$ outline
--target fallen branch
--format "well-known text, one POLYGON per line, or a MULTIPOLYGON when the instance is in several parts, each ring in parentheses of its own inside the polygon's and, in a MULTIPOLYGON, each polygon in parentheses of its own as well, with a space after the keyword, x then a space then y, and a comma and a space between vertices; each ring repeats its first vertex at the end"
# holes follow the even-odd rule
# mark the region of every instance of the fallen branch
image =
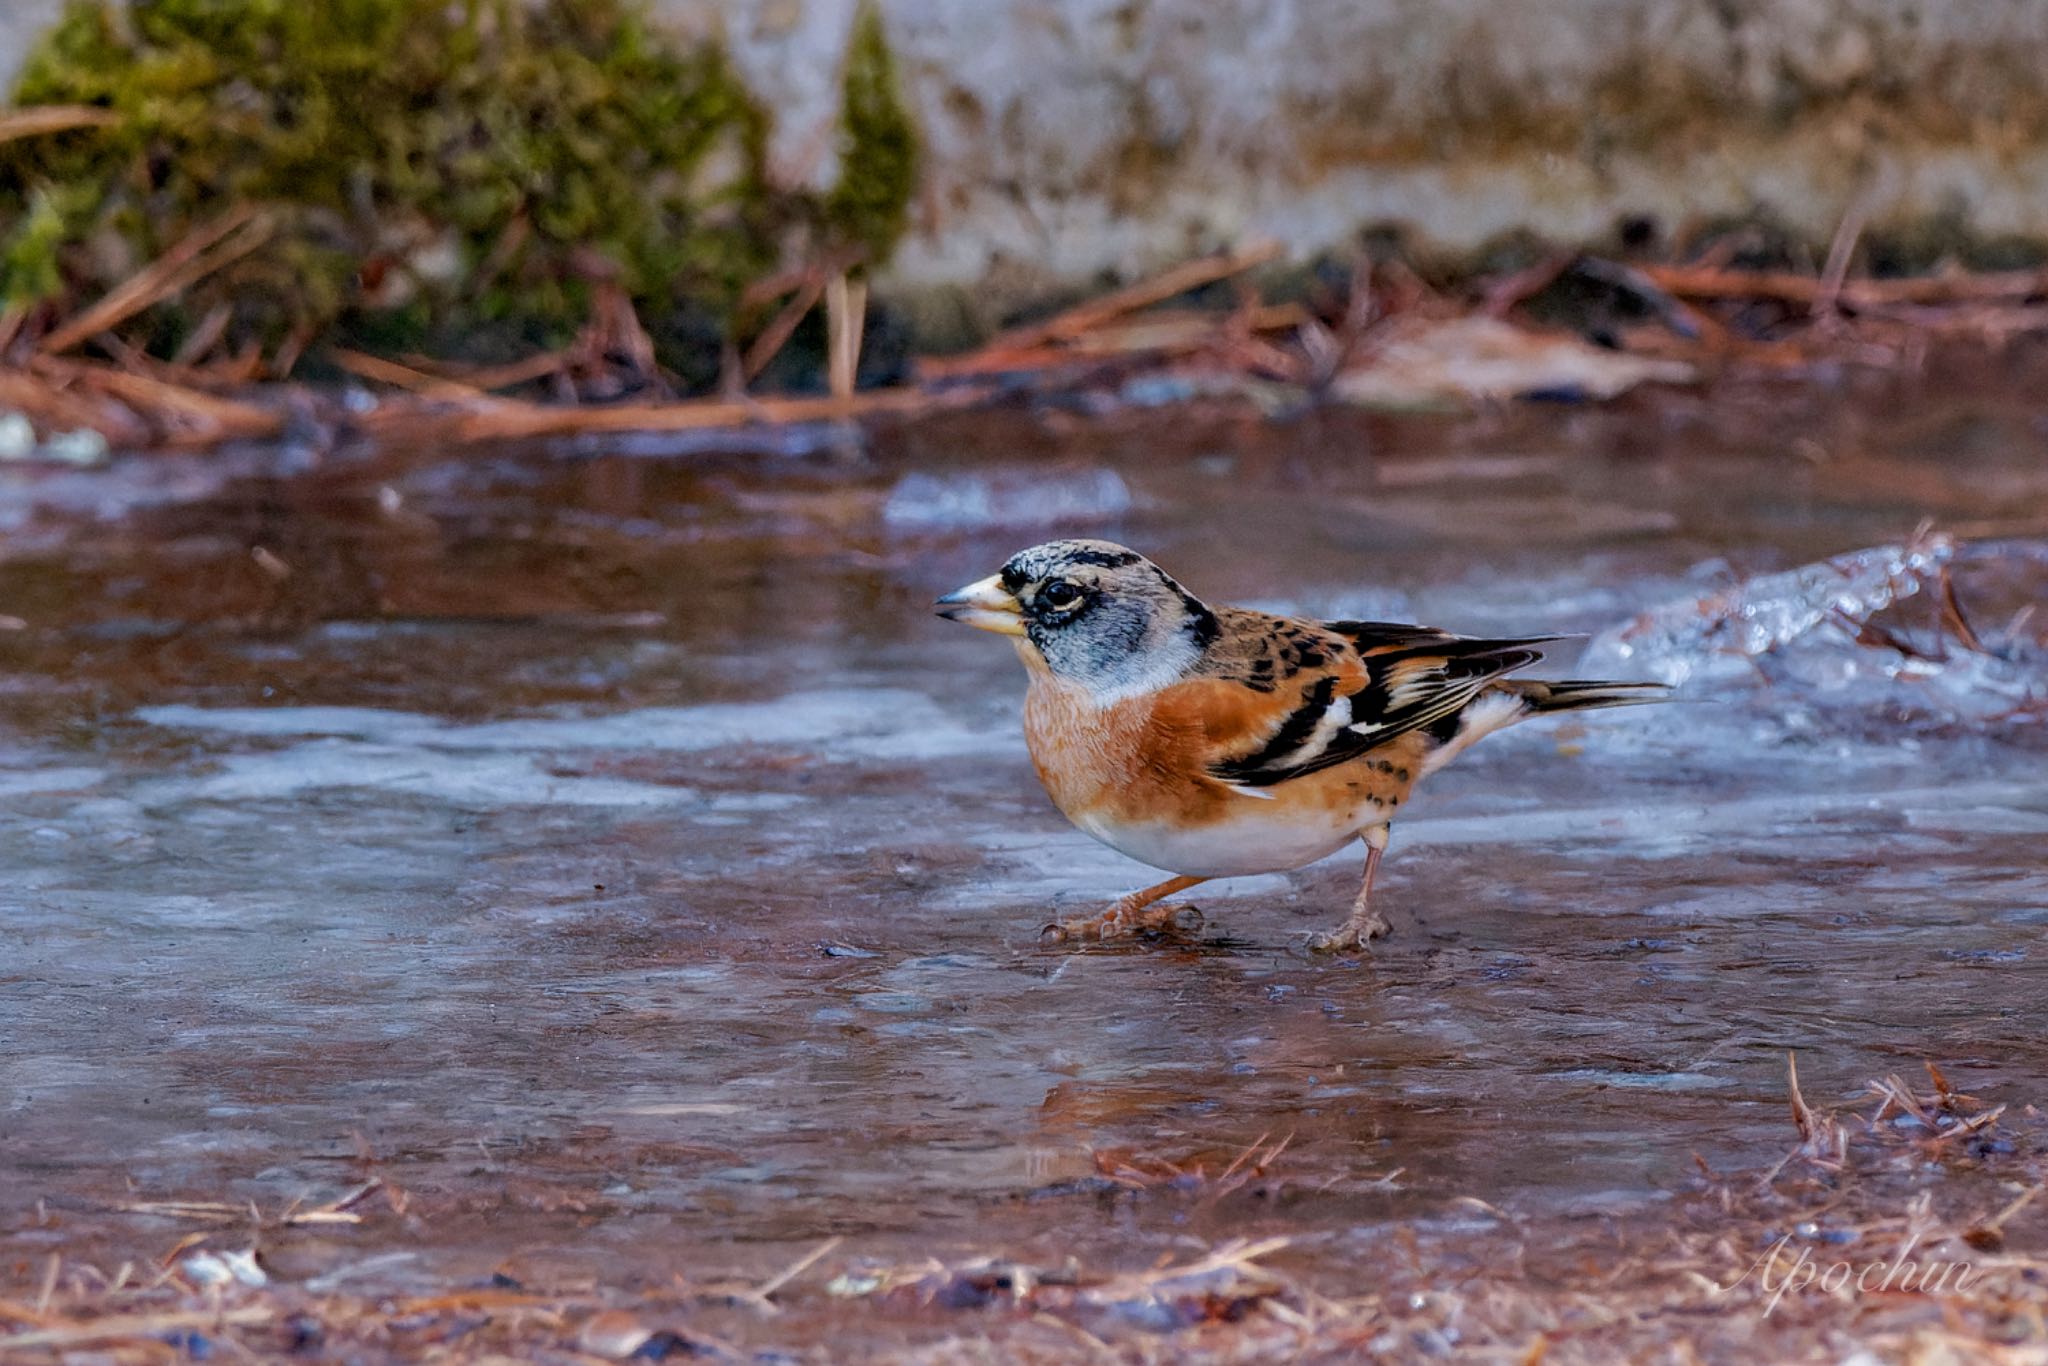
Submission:
POLYGON ((232 318, 233 308, 227 301, 220 301, 214 306, 181 344, 170 360, 173 365, 181 367, 194 366, 202 362, 221 341, 232 318))
POLYGON ((85 429, 98 431, 114 445, 143 445, 153 437, 149 425, 125 406, 100 398, 77 394, 20 371, 0 368, 0 409, 16 410, 29 416, 45 433, 85 429))
MULTIPOLYGON (((1494 283, 1474 309, 1428 286, 1396 260, 1355 274, 1338 320, 1336 301, 1267 303, 1243 280, 1232 311, 1173 306, 1168 300, 1276 258, 1280 248, 1268 243, 1190 261, 1034 324, 1010 330, 969 355, 918 360, 919 387, 855 391, 867 303, 860 282, 819 262, 762 280, 746 292, 749 308, 776 307, 743 356, 728 347, 722 376, 734 390, 767 367, 805 316, 824 307, 829 397, 774 398, 735 394, 668 402, 652 342, 623 287, 601 278, 590 321, 570 347, 487 368, 404 354, 394 359, 342 349, 328 353, 349 374, 406 392, 365 415, 348 414, 315 391, 294 391, 339 426, 416 440, 424 430, 459 441, 756 427, 965 406, 1019 391, 1047 394, 1157 380, 1144 402, 1175 393, 1239 396, 1251 402, 1458 403, 1542 392, 1606 396, 1645 380, 1689 380, 1714 363, 1793 369, 1823 360, 1880 366, 1917 365, 1929 338, 1957 335, 1991 341, 2048 329, 2048 270, 1881 280, 1846 278, 1859 233, 1854 217, 1844 220, 1824 275, 1733 270, 1724 265, 1640 266, 1562 255, 1494 283), (1595 346, 1575 335, 1500 320, 1565 272, 1604 284, 1644 306, 1654 321, 1627 309, 1595 346), (493 391, 552 377, 559 405, 494 398, 493 391), (640 388, 638 401, 579 407, 579 402, 640 388), (1724 306, 1759 298, 1789 306, 1760 313, 1724 306)), ((225 301, 209 309, 171 362, 151 357, 120 325, 262 245, 273 225, 263 212, 245 205, 205 225, 45 337, 24 366, 0 373, 0 404, 25 412, 41 431, 94 428, 115 444, 191 446, 282 431, 286 405, 231 396, 263 373, 264 352, 251 342, 226 355, 232 313, 225 301), (90 340, 106 351, 114 366, 58 360, 59 353, 90 340)), ((43 310, 0 313, 0 336, 18 357, 35 347, 43 310)), ((272 379, 317 338, 304 329, 285 339, 269 362, 272 379)))
POLYGON ((899 388, 856 393, 850 397, 767 398, 743 400, 695 400, 658 404, 625 404, 601 407, 554 407, 500 400, 461 414, 454 427, 457 439, 475 441, 606 433, 678 431, 828 421, 880 413, 921 411, 935 405, 934 397, 916 389, 899 388))
POLYGON ((1092 352, 1079 348, 1056 345, 1039 345, 1027 347, 990 347, 957 356, 917 358, 916 373, 921 379, 931 381, 1013 374, 1042 374, 1066 367, 1079 367, 1091 370, 1121 358, 1123 353, 1092 352))
POLYGON ((639 320, 629 294, 615 280, 600 280, 594 288, 590 318, 568 351, 577 366, 595 371, 613 358, 622 359, 637 379, 660 386, 662 393, 670 392, 662 382, 653 342, 639 320))
POLYGON ((85 1323, 40 1329, 0 1337, 0 1352, 20 1351, 35 1348, 65 1348, 126 1339, 161 1339, 164 1335, 178 1330, 260 1326, 273 1320, 277 1312, 268 1306, 255 1306, 148 1314, 111 1315, 85 1323))
POLYGON ((1280 257, 1283 249, 1278 243, 1268 241, 1184 263, 1152 277, 1060 313, 1047 320, 1001 333, 990 341, 986 350, 1021 350, 1051 342, 1071 340, 1111 320, 1207 284, 1234 276, 1280 257))
POLYGON ((271 436, 282 429, 284 420, 281 411, 208 393, 116 367, 39 355, 30 363, 31 374, 71 388, 95 390, 123 404, 173 435, 173 444, 207 444, 219 440, 271 436), (183 440, 175 434, 183 428, 183 440))
POLYGON ((835 398, 844 401, 854 396, 858 362, 865 331, 868 287, 864 280, 855 280, 840 272, 828 282, 824 291, 828 339, 828 387, 835 398))
POLYGON ((816 306, 826 287, 826 278, 821 274, 812 274, 803 280, 783 307, 749 346, 744 356, 741 371, 744 380, 751 382, 761 373, 786 344, 804 317, 816 306))
POLYGON ((482 391, 493 391, 529 383, 560 372, 569 362, 562 352, 547 352, 500 365, 468 369, 455 369, 448 367, 428 367, 420 364, 419 358, 407 357, 408 362, 441 378, 482 391))
MULTIPOLYGON (((1893 305, 2022 300, 2048 292, 2048 270, 1877 279, 1842 280, 1831 292, 1834 304, 1859 310, 1893 305)), ((1830 280, 1783 271, 1744 271, 1714 267, 1645 265, 1638 268, 1643 276, 1671 294, 1690 299, 1738 300, 1765 299, 1814 307, 1830 300, 1830 280)))
POLYGON ((45 337, 39 349, 48 354, 61 353, 163 301, 254 250, 268 239, 273 225, 252 206, 241 205, 189 234, 169 251, 45 337))
POLYGON ((1120 359, 1182 355, 1212 347, 1247 346, 1256 334, 1291 332, 1315 321, 1307 309, 1296 302, 1258 306, 1229 315, 1188 310, 1159 311, 1112 321, 1060 343, 1043 343, 1027 346, 990 346, 958 356, 919 358, 918 374, 925 379, 949 379, 990 375, 1042 372, 1076 364, 1088 365, 1120 359))
POLYGON ((406 365, 346 349, 335 349, 328 354, 337 367, 360 378, 408 390, 432 398, 471 400, 485 398, 484 389, 472 384, 436 376, 406 365))
POLYGON ((0 143, 31 137, 92 127, 110 126, 119 122, 119 116, 108 110, 92 106, 70 105, 44 105, 27 107, 0 114, 0 143))
POLYGON ((1817 321, 1831 320, 1834 316, 1854 253, 1868 218, 1870 202, 1868 193, 1860 193, 1851 204, 1838 226, 1823 267, 1819 291, 1809 308, 1817 321))
MULTIPOLYGON (((467 396, 479 396, 543 379, 560 372, 571 364, 571 357, 564 351, 551 351, 496 365, 465 365, 415 353, 404 353, 397 362, 412 378, 383 378, 365 373, 361 376, 425 392, 423 381, 442 382, 470 392, 467 396)), ((360 356, 355 352, 330 353, 340 365, 339 355, 360 356)))
POLYGON ((1291 331, 1313 321, 1312 315, 1300 304, 1263 305, 1227 315, 1182 311, 1148 313, 1094 329, 1073 339, 1073 350, 1096 354, 1121 354, 1187 351, 1224 339, 1234 330, 1249 334, 1291 331))

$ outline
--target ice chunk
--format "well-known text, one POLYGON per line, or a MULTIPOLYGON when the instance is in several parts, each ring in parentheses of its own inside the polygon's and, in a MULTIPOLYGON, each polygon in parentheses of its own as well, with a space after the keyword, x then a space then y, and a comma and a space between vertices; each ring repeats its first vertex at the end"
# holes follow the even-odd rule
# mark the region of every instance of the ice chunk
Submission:
POLYGON ((36 448, 36 434, 28 418, 20 413, 6 412, 0 414, 0 461, 16 461, 29 459, 36 448))
POLYGON ((1796 686, 1809 696, 1841 706, 1884 706, 1893 715, 1986 720, 2048 710, 2048 647, 2017 629, 2028 617, 2023 609, 2006 628, 1978 634, 1955 599, 1950 570, 1990 588, 2027 603, 2037 598, 2048 555, 2014 543, 1960 545, 1946 535, 1924 534, 1907 543, 1876 547, 1779 573, 1758 576, 1716 593, 1666 604, 1596 637, 1580 663, 1585 672, 1701 686, 1767 682, 1796 686), (1893 610, 1925 589, 1938 594, 1922 614, 1893 610))
POLYGON ((82 429, 53 433, 41 443, 37 442, 34 428, 26 417, 19 413, 0 413, 0 462, 39 461, 88 467, 105 463, 111 454, 107 439, 96 430, 82 429))
POLYGON ((1754 577, 1719 592, 1665 604, 1598 635, 1587 648, 1580 667, 1587 672, 1681 684, 1694 680, 1738 677, 1754 674, 1753 663, 1760 657, 1796 643, 1829 624, 1858 626, 1897 600, 1917 594, 1955 554, 1955 543, 1947 535, 1929 534, 1904 544, 1867 549, 1783 572, 1754 577))
POLYGON ((245 1250, 217 1252, 204 1249, 187 1257, 180 1265, 187 1278, 200 1287, 217 1287, 233 1284, 259 1288, 268 1284, 269 1278, 257 1260, 255 1248, 245 1250))
POLYGON ((40 451, 42 459, 58 463, 88 467, 103 464, 110 458, 110 447, 106 437, 97 431, 90 429, 79 429, 52 434, 43 444, 40 451))

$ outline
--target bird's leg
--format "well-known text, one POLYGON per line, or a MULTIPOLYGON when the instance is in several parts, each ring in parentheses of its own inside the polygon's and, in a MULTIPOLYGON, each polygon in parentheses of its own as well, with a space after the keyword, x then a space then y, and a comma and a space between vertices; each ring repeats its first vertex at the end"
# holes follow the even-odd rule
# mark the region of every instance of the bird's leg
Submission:
POLYGON ((1390 934, 1392 927, 1385 917, 1371 908, 1370 901, 1375 873, 1388 842, 1389 826, 1382 824, 1364 830, 1360 836, 1367 848, 1362 884, 1347 920, 1334 931, 1319 933, 1311 937, 1308 948, 1315 951, 1334 952, 1365 949, 1373 939, 1390 934))
POLYGON ((1111 939, 1149 929, 1166 929, 1182 908, 1171 906, 1152 908, 1155 902, 1209 880, 1201 877, 1179 876, 1118 899, 1098 915, 1047 925, 1042 933, 1058 942, 1073 940, 1111 939))

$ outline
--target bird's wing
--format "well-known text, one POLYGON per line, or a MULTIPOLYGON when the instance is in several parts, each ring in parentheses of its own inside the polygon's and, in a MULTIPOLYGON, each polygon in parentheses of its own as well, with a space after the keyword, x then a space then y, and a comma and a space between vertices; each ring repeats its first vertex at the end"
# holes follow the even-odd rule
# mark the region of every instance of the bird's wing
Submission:
POLYGON ((1268 787, 1345 762, 1408 732, 1424 729, 1456 716, 1496 679, 1541 658, 1540 645, 1550 638, 1472 639, 1418 626, 1346 621, 1325 623, 1323 628, 1352 642, 1356 655, 1322 671, 1293 698, 1291 709, 1279 714, 1260 739, 1209 765, 1211 775, 1242 790, 1268 787))

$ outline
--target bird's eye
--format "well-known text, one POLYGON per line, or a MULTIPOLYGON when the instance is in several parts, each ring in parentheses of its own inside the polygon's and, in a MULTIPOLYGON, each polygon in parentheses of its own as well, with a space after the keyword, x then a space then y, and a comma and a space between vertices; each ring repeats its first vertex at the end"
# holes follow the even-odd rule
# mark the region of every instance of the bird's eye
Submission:
POLYGON ((1050 609, 1056 611, 1062 611, 1072 607, 1082 599, 1081 590, 1071 583, 1064 580, 1053 580, 1042 587, 1037 595, 1040 602, 1050 609))

